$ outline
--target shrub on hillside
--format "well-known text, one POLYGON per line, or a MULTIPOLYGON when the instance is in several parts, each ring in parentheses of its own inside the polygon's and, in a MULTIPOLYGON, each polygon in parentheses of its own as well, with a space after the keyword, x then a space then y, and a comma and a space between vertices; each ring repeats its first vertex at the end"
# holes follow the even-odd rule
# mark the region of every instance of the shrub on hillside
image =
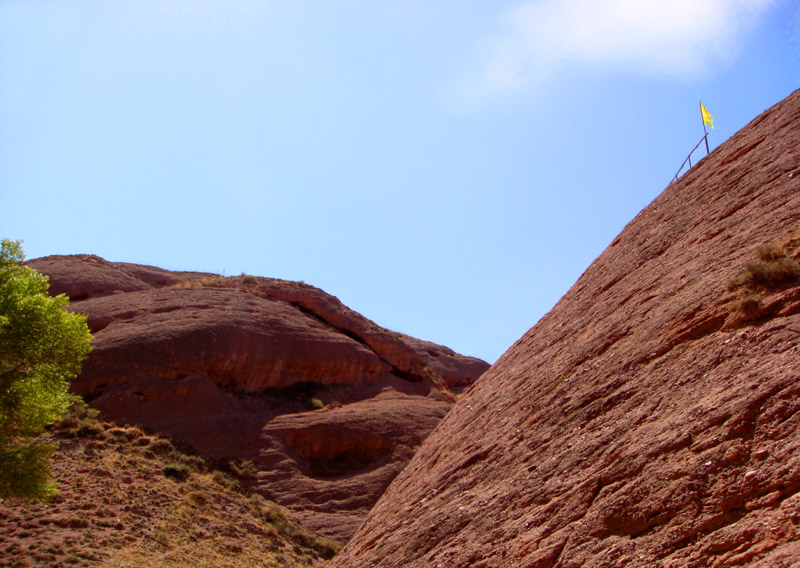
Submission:
POLYGON ((792 283, 800 279, 800 265, 788 255, 784 247, 774 242, 760 246, 756 251, 757 259, 746 262, 744 267, 739 273, 729 280, 728 285, 729 290, 745 289, 750 291, 775 289, 792 283))
POLYGON ((743 321, 760 318, 762 301, 766 293, 789 286, 800 280, 800 266, 796 259, 800 253, 800 232, 796 230, 782 241, 775 241, 759 246, 756 250, 756 259, 747 261, 742 270, 728 281, 727 288, 731 291, 738 291, 737 298, 732 302, 733 308, 742 315, 743 321))
POLYGON ((49 461, 55 447, 36 438, 45 428, 63 417, 71 405, 79 401, 79 397, 69 393, 70 380, 79 373, 83 361, 91 349, 91 335, 84 316, 66 311, 69 301, 64 294, 52 297, 48 294, 49 279, 23 264, 24 256, 20 242, 3 239, 0 243, 0 499, 19 497, 46 500, 56 493, 55 485, 49 481, 49 461))

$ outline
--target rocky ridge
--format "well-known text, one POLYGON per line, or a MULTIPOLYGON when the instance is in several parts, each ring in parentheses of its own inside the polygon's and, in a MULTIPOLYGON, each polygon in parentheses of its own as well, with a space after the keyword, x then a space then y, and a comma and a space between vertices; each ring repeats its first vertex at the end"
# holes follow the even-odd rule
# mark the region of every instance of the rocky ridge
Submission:
POLYGON ((131 424, 174 437, 208 458, 250 460, 258 471, 249 488, 281 504, 291 506, 308 529, 343 541, 350 537, 379 496, 450 407, 456 396, 489 366, 484 361, 459 355, 444 347, 384 329, 317 288, 301 283, 243 275, 226 278, 208 273, 174 272, 148 266, 110 262, 90 254, 36 258, 27 264, 50 277, 52 294, 65 293, 71 298, 70 309, 87 315, 94 348, 72 387, 108 420, 131 424))
POLYGON ((773 264, 791 265, 798 257, 796 229, 800 223, 800 92, 796 92, 754 120, 670 186, 623 230, 553 309, 524 335, 458 402, 380 499, 355 537, 331 563, 332 567, 516 567, 641 566, 656 567, 791 566, 800 562, 800 291, 797 274, 784 278, 773 264))

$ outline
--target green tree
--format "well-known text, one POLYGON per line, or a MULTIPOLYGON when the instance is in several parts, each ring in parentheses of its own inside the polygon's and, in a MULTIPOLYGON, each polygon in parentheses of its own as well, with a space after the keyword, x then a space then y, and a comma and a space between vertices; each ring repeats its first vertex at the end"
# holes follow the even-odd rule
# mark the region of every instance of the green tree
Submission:
POLYGON ((46 426, 59 419, 79 397, 68 392, 70 381, 80 370, 82 362, 90 350, 91 335, 84 316, 67 312, 68 298, 64 295, 49 297, 49 278, 22 264, 24 256, 20 242, 3 239, 0 248, 0 499, 18 497, 45 500, 57 492, 49 477, 49 462, 55 447, 38 438, 46 426))

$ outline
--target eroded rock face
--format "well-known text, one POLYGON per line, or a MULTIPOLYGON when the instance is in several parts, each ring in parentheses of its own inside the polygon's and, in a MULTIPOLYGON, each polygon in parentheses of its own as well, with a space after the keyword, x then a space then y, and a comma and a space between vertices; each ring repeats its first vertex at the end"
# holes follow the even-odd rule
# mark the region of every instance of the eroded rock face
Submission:
POLYGON ((140 291, 88 299, 73 307, 89 314, 88 324, 95 337, 95 348, 74 388, 82 395, 99 394, 99 385, 130 381, 132 376, 173 379, 203 370, 221 386, 253 391, 285 387, 303 381, 330 384, 371 382, 394 369, 362 343, 285 302, 265 299, 245 291, 232 288, 179 288, 140 291), (122 364, 126 370, 121 375, 118 371, 122 364))
POLYGON ((747 307, 728 285, 763 244, 781 241, 800 224, 800 91, 760 116, 692 169, 637 216, 586 271, 568 293, 463 396, 381 498, 356 536, 332 562, 332 567, 491 567, 666 566, 677 567, 798 565, 800 509, 800 287, 797 280, 757 291, 756 305, 747 307))
POLYGON ((386 330, 346 307, 334 297, 306 284, 247 276, 227 278, 201 273, 176 273, 152 267, 110 262, 93 255, 33 259, 28 264, 50 277, 52 293, 65 293, 72 298, 70 309, 87 315, 95 347, 72 386, 108 419, 140 425, 189 444, 205 457, 252 460, 258 473, 251 486, 277 503, 293 506, 298 517, 313 531, 342 540, 349 538, 384 489, 451 406, 455 394, 489 367, 485 362, 456 354, 447 348, 386 330))
POLYGON ((395 379, 396 384, 371 397, 330 410, 281 416, 271 421, 261 432, 263 450, 257 458, 260 472, 256 487, 264 496, 282 495, 282 502, 298 511, 298 517, 309 530, 320 532, 333 525, 345 527, 343 534, 352 535, 364 519, 366 512, 374 505, 376 489, 383 490, 408 462, 421 442, 439 422, 450 408, 449 402, 429 396, 423 397, 418 385, 406 385, 395 379), (330 502, 338 503, 338 509, 331 511, 330 502), (358 475, 350 475, 349 471, 357 471, 358 475), (282 449, 288 445, 290 450, 286 452, 282 449))

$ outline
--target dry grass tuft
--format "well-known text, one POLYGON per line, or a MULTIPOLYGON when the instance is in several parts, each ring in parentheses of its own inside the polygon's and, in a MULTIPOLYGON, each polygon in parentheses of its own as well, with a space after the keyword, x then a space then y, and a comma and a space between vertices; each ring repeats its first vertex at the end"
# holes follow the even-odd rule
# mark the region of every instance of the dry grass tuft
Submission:
POLYGON ((781 241, 775 241, 761 245, 756 250, 756 259, 746 262, 743 269, 727 282, 728 290, 744 290, 751 293, 759 291, 766 291, 780 288, 793 283, 800 279, 800 264, 796 261, 800 253, 800 230, 796 229, 781 241))
POLYGON ((777 289, 794 282, 800 278, 800 265, 793 259, 784 257, 767 260, 748 261, 742 271, 729 281, 728 290, 744 289, 752 291, 777 289))
POLYGON ((767 293, 793 285, 800 281, 800 265, 797 260, 800 256, 800 227, 789 233, 784 239, 767 243, 758 247, 755 252, 756 259, 747 261, 741 271, 729 280, 727 284, 728 290, 739 292, 733 303, 735 308, 746 320, 758 317, 764 297, 767 293))

